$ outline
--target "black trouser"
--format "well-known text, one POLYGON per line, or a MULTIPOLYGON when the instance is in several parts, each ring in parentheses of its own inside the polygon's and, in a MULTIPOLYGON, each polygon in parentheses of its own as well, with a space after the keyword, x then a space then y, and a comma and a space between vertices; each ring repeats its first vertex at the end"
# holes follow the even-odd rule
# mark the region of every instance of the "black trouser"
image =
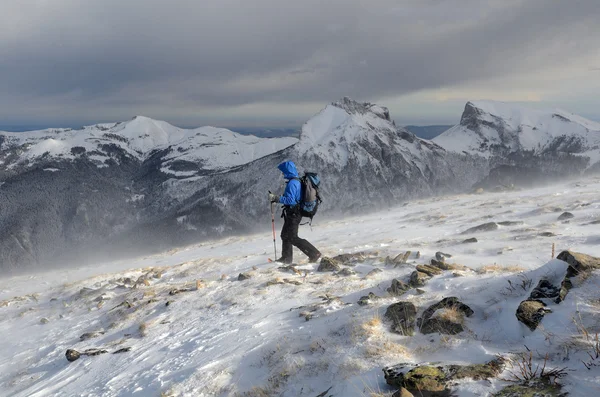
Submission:
POLYGON ((298 237, 298 230, 302 217, 298 209, 294 208, 284 208, 283 212, 284 224, 281 232, 282 246, 282 261, 286 263, 292 263, 293 257, 293 246, 295 246, 311 259, 316 258, 320 253, 311 243, 304 239, 298 237))

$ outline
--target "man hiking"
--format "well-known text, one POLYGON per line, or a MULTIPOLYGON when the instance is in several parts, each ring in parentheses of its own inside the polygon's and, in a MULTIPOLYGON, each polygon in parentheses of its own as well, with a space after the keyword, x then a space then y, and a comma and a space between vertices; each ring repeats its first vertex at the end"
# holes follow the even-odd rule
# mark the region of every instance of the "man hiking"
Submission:
POLYGON ((312 244, 306 240, 298 237, 298 230, 302 217, 300 209, 300 205, 302 198, 302 192, 301 183, 295 165, 292 161, 286 161, 277 166, 287 180, 287 184, 283 196, 278 196, 269 192, 269 198, 270 202, 283 204, 283 212, 284 224, 281 232, 282 246, 282 257, 275 261, 287 264, 291 264, 293 259, 293 245, 301 250, 304 254, 308 256, 310 263, 316 262, 321 257, 321 253, 312 244))

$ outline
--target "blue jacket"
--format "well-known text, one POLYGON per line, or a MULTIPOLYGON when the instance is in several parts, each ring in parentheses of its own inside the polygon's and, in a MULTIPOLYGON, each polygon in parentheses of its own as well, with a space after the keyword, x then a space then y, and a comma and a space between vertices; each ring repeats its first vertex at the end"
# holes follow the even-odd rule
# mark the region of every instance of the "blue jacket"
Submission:
POLYGON ((300 203, 301 199, 301 185, 299 179, 293 179, 299 177, 296 168, 295 164, 291 161, 287 161, 280 164, 277 168, 283 173, 285 178, 288 179, 288 182, 283 195, 280 198, 279 203, 288 206, 294 206, 300 203))

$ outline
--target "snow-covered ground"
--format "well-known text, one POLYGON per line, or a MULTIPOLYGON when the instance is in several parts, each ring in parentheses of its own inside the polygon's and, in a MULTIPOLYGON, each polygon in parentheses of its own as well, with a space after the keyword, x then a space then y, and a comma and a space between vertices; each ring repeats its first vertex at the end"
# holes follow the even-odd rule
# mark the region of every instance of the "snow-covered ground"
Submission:
MULTIPOLYGON (((395 391, 384 384, 382 367, 404 362, 485 363, 496 356, 532 350, 538 362, 548 352, 550 367, 568 367, 568 375, 560 381, 573 396, 600 395, 600 367, 585 368, 591 343, 584 336, 583 329, 592 334, 600 330, 600 274, 578 282, 567 298, 542 320, 542 327, 533 332, 517 321, 515 311, 530 290, 508 287, 532 279, 532 289, 542 275, 553 277, 565 269, 565 263, 551 259, 553 242, 557 254, 566 248, 600 257, 600 230, 595 221, 600 220, 600 179, 596 178, 519 192, 498 192, 425 199, 383 212, 341 220, 324 221, 318 215, 311 229, 303 225, 300 232, 328 256, 359 251, 369 251, 370 257, 350 268, 356 275, 337 275, 319 272, 297 251, 298 273, 283 271, 266 259, 274 256, 270 232, 200 244, 148 257, 94 266, 0 279, 0 396, 316 396, 330 388, 327 396, 364 396, 395 391), (387 306, 400 300, 414 302, 420 313, 429 306, 448 296, 456 296, 476 313, 465 321, 466 331, 454 336, 427 335, 403 336, 391 333, 383 317, 387 306), (387 295, 392 278, 406 279, 416 264, 428 263, 438 250, 453 255, 450 260, 480 272, 445 272, 429 281, 422 296, 411 290, 400 298, 387 295), (106 349, 109 353, 68 362, 64 352, 71 348, 81 352, 91 348, 106 349), (408 251, 412 251, 408 266, 386 266, 382 258, 408 251), (492 231, 462 234, 472 226, 492 222, 515 222, 492 231), (372 292, 383 298, 367 306, 356 305, 359 298, 372 292), (566 223, 557 219, 565 210, 575 215, 566 223), (80 335, 100 331, 95 337, 81 341, 80 335), (251 274, 251 279, 237 281, 241 272, 251 274), (464 244, 464 239, 475 237, 478 243, 464 244), (132 350, 118 354, 110 354, 124 347, 132 350)), ((506 385, 507 381, 463 381, 454 388, 458 396, 484 396, 506 385)), ((270 224, 266 207, 265 227, 270 224)))

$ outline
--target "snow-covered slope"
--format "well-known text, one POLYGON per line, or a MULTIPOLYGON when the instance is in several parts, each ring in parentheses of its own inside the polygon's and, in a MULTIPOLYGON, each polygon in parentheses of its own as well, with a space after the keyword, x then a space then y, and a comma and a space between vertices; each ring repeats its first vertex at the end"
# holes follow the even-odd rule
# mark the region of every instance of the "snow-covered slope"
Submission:
MULTIPOLYGON (((378 213, 332 221, 317 219, 312 229, 301 227, 300 233, 329 256, 360 251, 369 253, 339 273, 321 272, 296 251, 297 273, 266 261, 273 249, 270 232, 203 243, 151 256, 87 267, 0 279, 0 395, 19 397, 103 396, 234 397, 266 396, 301 397, 329 396, 360 397, 393 394, 397 389, 387 386, 381 368, 399 363, 482 364, 499 355, 515 359, 518 354, 532 352, 533 366, 542 366, 547 356, 546 369, 567 368, 565 375, 557 380, 572 397, 596 396, 600 387, 600 365, 587 354, 594 351, 594 333, 599 331, 598 271, 587 278, 576 277, 565 301, 552 307, 535 332, 517 321, 515 310, 541 278, 557 279, 567 264, 551 259, 553 242, 557 253, 567 248, 600 257, 600 248, 596 231, 600 210, 598 178, 527 191, 422 199, 378 213), (414 303, 419 316, 431 305, 453 295, 475 312, 463 321, 464 331, 455 335, 425 334, 417 329, 413 337, 392 333, 384 314, 389 306, 400 301, 414 303), (394 278, 405 280, 417 265, 428 264, 438 250, 453 255, 447 262, 461 264, 475 270, 449 270, 433 277, 419 292, 413 288, 399 297, 387 292, 394 278), (82 357, 71 363, 64 358, 67 349, 85 350, 92 348, 108 350, 106 354, 82 357), (413 252, 401 266, 386 265, 384 260, 409 250, 413 252), (483 222, 498 222, 496 230, 463 233, 483 222), (570 211, 574 216, 567 225, 558 220, 561 211, 570 211), (377 295, 364 306, 357 305, 358 299, 371 293, 377 295), (250 274, 249 280, 237 281, 241 272, 250 274), (466 238, 476 238, 478 242, 462 243, 466 238)), ((490 380, 461 380, 451 384, 452 394, 461 397, 488 396, 515 382, 505 381, 520 373, 515 360, 501 375, 490 380)))
POLYGON ((176 162, 180 161, 197 164, 204 170, 221 170, 247 163, 296 143, 297 139, 289 137, 268 139, 242 135, 226 129, 210 127, 203 127, 195 129, 181 129, 163 121, 159 121, 138 115, 129 121, 110 124, 99 124, 76 129, 51 129, 18 133, 0 132, 0 160, 9 170, 23 164, 33 164, 41 157, 70 160, 85 156, 100 166, 107 166, 106 160, 114 158, 112 154, 117 147, 129 156, 142 162, 152 153, 158 151, 169 151, 161 171, 176 174, 180 171, 176 162))
POLYGON ((449 151, 466 152, 487 157, 498 154, 506 154, 519 151, 531 151, 535 155, 556 152, 576 154, 588 156, 593 160, 592 165, 600 158, 600 124, 561 110, 550 111, 529 109, 514 104, 488 101, 467 102, 459 125, 458 124, 432 140, 449 151))

